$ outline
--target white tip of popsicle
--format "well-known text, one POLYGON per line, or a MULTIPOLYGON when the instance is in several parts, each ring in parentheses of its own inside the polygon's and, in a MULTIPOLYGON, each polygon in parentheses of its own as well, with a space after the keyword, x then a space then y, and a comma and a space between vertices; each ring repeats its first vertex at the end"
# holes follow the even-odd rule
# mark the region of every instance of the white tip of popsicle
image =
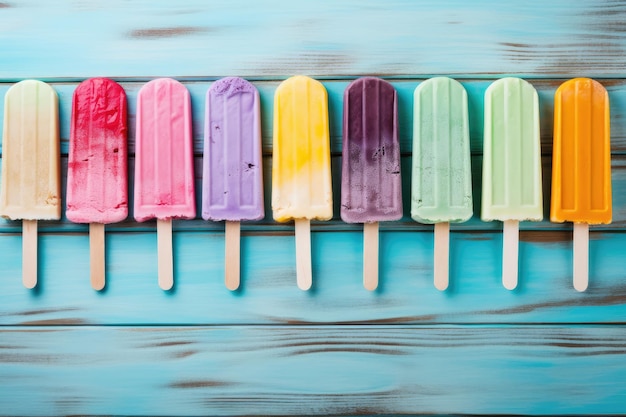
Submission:
POLYGON ((503 222, 503 247, 502 282, 504 287, 509 290, 513 290, 517 287, 518 281, 518 262, 519 240, 519 222, 516 220, 507 220, 503 222))
POLYGON ((573 262, 573 285, 575 289, 580 292, 585 292, 588 286, 589 276, 589 228, 588 224, 582 223, 574 223, 573 228, 573 253, 574 257, 573 262))
POLYGON ((440 291, 443 291, 447 289, 449 284, 449 238, 450 222, 441 222, 434 225, 434 287, 440 291))
POLYGON ((575 280, 574 283, 574 287, 576 291, 580 292, 584 292, 586 291, 588 287, 588 283, 587 281, 583 282, 580 282, 575 280))
POLYGON ((515 290, 517 287, 517 280, 509 279, 510 280, 504 279, 503 280, 503 286, 508 290, 515 290))
POLYGON ((295 219, 296 258, 296 267, 297 285, 301 290, 306 291, 310 289, 312 285, 312 274, 311 251, 310 222, 308 219, 295 219))

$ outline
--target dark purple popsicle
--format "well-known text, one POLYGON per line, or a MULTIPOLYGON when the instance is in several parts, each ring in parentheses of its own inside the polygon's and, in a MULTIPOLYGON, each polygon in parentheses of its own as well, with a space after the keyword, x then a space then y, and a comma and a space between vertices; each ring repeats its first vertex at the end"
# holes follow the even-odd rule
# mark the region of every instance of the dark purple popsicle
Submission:
POLYGON ((402 207, 400 161, 400 153, 398 137, 397 110, 397 96, 394 87, 386 81, 372 77, 364 77, 354 81, 345 89, 344 97, 342 180, 341 199, 341 218, 347 223, 370 223, 382 221, 397 220, 402 217, 402 207))

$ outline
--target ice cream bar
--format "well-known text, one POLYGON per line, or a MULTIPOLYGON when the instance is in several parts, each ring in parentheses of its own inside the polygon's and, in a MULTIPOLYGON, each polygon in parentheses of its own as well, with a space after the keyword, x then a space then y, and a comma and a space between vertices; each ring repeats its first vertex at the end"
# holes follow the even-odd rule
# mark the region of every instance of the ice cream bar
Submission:
POLYGON ((190 219, 195 217, 194 173, 193 164, 193 146, 191 134, 191 108, 189 92, 182 84, 172 79, 162 78, 148 82, 139 92, 137 99, 136 130, 136 145, 134 218, 140 222, 155 218, 163 220, 175 218, 190 219))
POLYGON ((73 96, 67 181, 66 217, 71 221, 78 223, 97 223, 108 224, 124 220, 128 213, 127 176, 127 108, 125 92, 120 85, 106 78, 92 78, 81 83, 76 89, 73 96))
POLYGON ((37 220, 59 220, 61 215, 60 188, 60 159, 57 93, 48 85, 37 80, 25 80, 14 85, 6 92, 5 101, 2 152, 2 179, 0 195, 0 215, 6 218, 23 220, 23 279, 25 287, 32 288, 37 284, 37 220))
POLYGON ((610 224, 612 219, 610 132, 609 101, 608 94, 604 87, 596 81, 586 78, 577 78, 564 82, 555 93, 553 165, 551 211, 551 222, 571 222, 591 224, 610 224))
POLYGON ((485 221, 496 220, 504 221, 511 220, 521 221, 526 220, 541 221, 543 217, 538 95, 533 86, 526 81, 516 78, 505 78, 496 81, 489 86, 485 94, 484 145, 482 203, 481 219, 485 221))
POLYGON ((402 205, 400 163, 400 152, 398 138, 397 107, 396 91, 390 83, 374 77, 364 77, 354 81, 345 89, 344 96, 342 169, 341 202, 341 219, 348 223, 367 223, 383 221, 397 220, 402 217, 402 205))
POLYGON ((452 79, 444 77, 436 77, 423 82, 414 91, 413 155, 411 213, 413 219, 422 223, 435 223, 435 236, 434 265, 435 285, 440 291, 448 287, 449 254, 449 223, 465 222, 473 215, 468 107, 467 93, 460 83, 452 79))
POLYGON ((257 220, 264 217, 260 116, 259 94, 255 87, 244 79, 233 77, 228 77, 215 82, 207 92, 203 170, 202 216, 205 220, 226 221, 225 230, 226 249, 225 258, 225 281, 228 288, 233 290, 239 287, 240 245, 240 220, 257 220))
POLYGON ((557 90, 555 96, 552 191, 551 206, 551 221, 555 222, 574 221, 574 288, 583 292, 588 286, 588 224, 611 224, 612 216, 610 131, 610 117, 608 93, 602 85, 596 81, 586 78, 577 78, 565 82, 557 90))
POLYGON ((310 219, 329 220, 333 215, 330 161, 330 149, 327 94, 322 84, 306 76, 294 76, 282 82, 276 89, 274 107, 272 205, 274 219, 280 222, 295 220, 298 284, 301 289, 308 289, 311 285, 310 242, 310 219))
POLYGON ((541 168, 541 150, 540 145, 538 96, 536 90, 526 81, 516 78, 505 78, 496 81, 490 85, 485 93, 484 142, 483 171, 482 208, 481 217, 484 221, 499 220, 504 222, 503 283, 506 288, 513 289, 517 284, 518 261, 518 222, 525 220, 539 221, 543 219, 541 168))
POLYGON ((134 196, 134 217, 138 222, 156 218, 159 241, 159 280, 161 288, 168 289, 173 285, 173 269, 171 253, 171 218, 191 219, 195 217, 193 146, 191 134, 191 107, 189 91, 180 83, 170 78, 161 78, 149 82, 139 91, 137 100, 136 133, 135 185, 134 196))
POLYGON ((411 215, 415 221, 428 224, 446 222, 454 223, 467 221, 473 215, 471 172, 467 93, 460 83, 452 79, 444 77, 436 77, 421 83, 414 92, 413 157, 411 215))
POLYGON ((90 246, 91 280, 93 288, 98 290, 103 289, 105 284, 104 245, 104 224, 122 221, 128 216, 127 173, 127 106, 125 93, 121 86, 111 80, 104 78, 92 78, 81 83, 76 89, 73 96, 67 185, 66 216, 72 222, 90 224, 90 246))
POLYGON ((327 92, 321 83, 306 76, 294 76, 281 83, 275 92, 274 123, 272 202, 273 216, 276 221, 285 222, 294 219, 308 219, 329 220, 332 216, 332 196, 330 166, 330 146, 328 118, 327 92))
POLYGON ((402 205, 400 163, 400 150, 398 138, 397 96, 394 87, 389 83, 381 79, 372 77, 365 77, 352 81, 344 93, 341 205, 341 218, 347 223, 364 223, 365 229, 375 228, 364 233, 364 286, 370 290, 376 289, 378 281, 378 221, 399 220, 402 216, 402 205))
POLYGON ((261 146, 259 93, 252 84, 241 78, 230 77, 219 80, 212 85, 207 94, 203 171, 202 217, 206 220, 226 221, 256 220, 264 218, 261 146))

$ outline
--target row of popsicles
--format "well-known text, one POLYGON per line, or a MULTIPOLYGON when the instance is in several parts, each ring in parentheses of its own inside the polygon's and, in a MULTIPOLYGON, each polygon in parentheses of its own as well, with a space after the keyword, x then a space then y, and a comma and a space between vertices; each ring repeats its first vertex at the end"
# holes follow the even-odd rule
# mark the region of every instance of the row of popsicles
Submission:
MULTIPOLYGON (((105 286, 104 249, 104 224, 122 221, 128 216, 127 175, 127 102, 123 88, 105 77, 82 81, 73 95, 67 182, 66 215, 70 221, 90 224, 91 282, 96 290, 105 286)), ((375 290, 378 280, 378 222, 397 220, 402 216, 402 204, 396 92, 391 84, 374 76, 353 80, 344 93, 341 218, 348 223, 364 223, 364 286, 375 290)), ((411 214, 416 221, 435 224, 435 286, 442 291, 448 286, 449 223, 466 221, 473 215, 467 95, 461 83, 441 76, 421 83, 415 90, 411 214)), ((273 133, 272 208, 276 221, 295 220, 297 280, 300 289, 311 287, 310 219, 327 220, 332 217, 332 200, 327 95, 322 84, 306 76, 294 76, 281 83, 275 92, 273 133)), ((259 94, 253 85, 241 78, 229 77, 214 82, 207 93, 203 169, 202 218, 226 222, 225 279, 228 289, 239 287, 239 222, 264 218, 259 94)), ((556 92, 555 109, 551 221, 574 221, 574 287, 581 292, 587 287, 588 224, 611 223, 610 135, 608 93, 597 81, 579 78, 565 82, 556 92)), ((518 221, 542 219, 541 163, 538 96, 532 85, 518 78, 503 78, 491 84, 485 94, 482 219, 504 221, 503 284, 511 290, 517 285, 518 221)), ((173 286, 172 237, 171 218, 194 219, 195 205, 190 93, 176 80, 162 78, 146 83, 137 96, 134 216, 137 222, 157 218, 159 285, 165 290, 173 286)), ((57 94, 47 83, 28 79, 11 86, 5 98, 0 216, 23 220, 23 273, 25 287, 35 287, 37 279, 37 220, 59 219, 61 214, 57 94)))

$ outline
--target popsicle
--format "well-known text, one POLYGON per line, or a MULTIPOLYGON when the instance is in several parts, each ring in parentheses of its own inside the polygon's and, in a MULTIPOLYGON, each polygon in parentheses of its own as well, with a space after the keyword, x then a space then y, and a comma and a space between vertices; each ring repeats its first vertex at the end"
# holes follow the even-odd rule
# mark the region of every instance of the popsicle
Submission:
POLYGON ((466 91, 460 83, 452 79, 444 77, 436 77, 423 82, 414 91, 413 151, 411 214, 412 218, 420 223, 434 224, 434 284, 437 289, 445 290, 449 283, 449 224, 467 221, 473 215, 469 128, 468 117, 468 100, 466 91))
POLYGON ((73 96, 68 164, 67 185, 66 215, 69 220, 76 223, 89 223, 91 275, 91 284, 94 289, 101 290, 105 285, 105 250, 104 225, 122 221, 127 217, 128 211, 127 178, 127 111, 126 94, 120 85, 107 78, 93 78, 82 82, 76 89, 73 96))
POLYGON ((153 218, 157 219, 159 286, 166 291, 173 287, 172 230, 171 220, 175 218, 192 219, 196 215, 194 188, 193 146, 191 132, 191 106, 189 92, 180 82, 168 78, 161 78, 150 81, 139 91, 137 101, 135 179, 134 202, 134 216, 137 221, 142 222, 153 218))
POLYGON ((610 114, 608 93, 602 85, 596 81, 586 78, 577 78, 565 82, 557 90, 555 96, 552 191, 551 206, 551 222, 574 222, 573 284, 576 290, 585 291, 588 285, 588 224, 609 224, 612 220, 611 164, 610 141, 610 114))
POLYGON ((11 220, 21 219, 23 223, 23 283, 28 288, 34 288, 37 283, 37 220, 57 220, 61 218, 60 185, 60 159, 58 109, 58 97, 52 87, 45 83, 34 80, 24 80, 12 86, 5 95, 5 102, 2 147, 2 175, 0 197, 0 215, 11 220))
POLYGON ((260 220, 264 216, 259 93, 252 84, 243 79, 235 77, 228 77, 215 82, 207 92, 204 146, 202 216, 206 220, 225 221, 225 285, 231 290, 238 289, 240 281, 240 220, 260 220))
POLYGON ((400 149, 398 135, 397 95, 393 85, 381 79, 372 77, 362 77, 350 83, 344 93, 341 210, 341 218, 348 223, 364 223, 364 270, 363 281, 366 289, 375 290, 378 285, 378 222, 396 220, 402 218, 402 198, 400 166, 400 149))
POLYGON ((524 220, 539 221, 543 219, 542 201, 541 158, 538 96, 536 90, 527 82, 518 78, 505 78, 493 82, 485 91, 484 146, 483 169, 482 207, 481 218, 485 221, 498 220, 503 221, 503 284, 508 289, 515 289, 518 281, 518 262, 519 222, 524 220))
POLYGON ((306 76, 294 76, 282 82, 276 89, 274 107, 272 186, 272 206, 274 219, 279 222, 295 220, 297 281, 299 288, 306 290, 312 286, 310 242, 310 219, 329 220, 333 215, 330 161, 330 148, 327 95, 326 91, 321 83, 306 76))

